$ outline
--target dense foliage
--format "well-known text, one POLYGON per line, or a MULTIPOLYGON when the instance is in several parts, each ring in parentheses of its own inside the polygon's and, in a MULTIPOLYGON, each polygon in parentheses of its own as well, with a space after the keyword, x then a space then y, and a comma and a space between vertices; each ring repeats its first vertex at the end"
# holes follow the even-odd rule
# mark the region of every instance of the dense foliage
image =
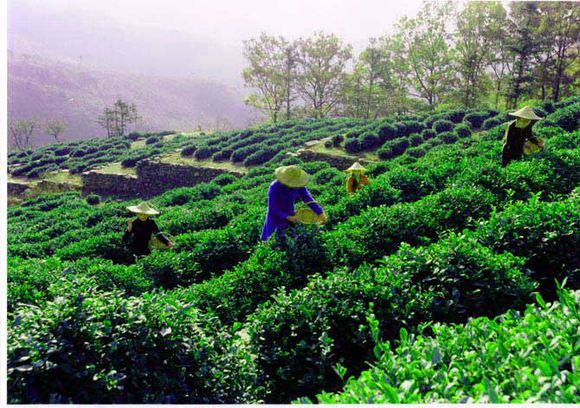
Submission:
POLYGON ((382 120, 354 125, 348 119, 296 122, 292 126, 239 132, 226 136, 210 135, 194 151, 230 151, 239 163, 253 156, 239 153, 259 142, 282 152, 296 136, 299 142, 330 137, 338 145, 374 135, 388 143, 398 140, 402 131, 409 146, 394 159, 369 164, 371 184, 350 197, 343 192, 345 175, 325 162, 302 163, 298 158, 278 155, 239 178, 222 176, 209 183, 172 190, 150 200, 161 211, 156 223, 175 240, 174 250, 159 252, 134 260, 120 239, 129 216, 125 207, 137 201, 87 200, 76 193, 40 196, 9 207, 8 244, 8 396, 12 403, 213 403, 288 402, 301 398, 340 402, 419 402, 464 400, 579 402, 574 386, 579 362, 565 356, 578 354, 572 302, 578 294, 563 292, 552 316, 543 305, 519 315, 539 292, 548 302, 557 299, 555 282, 567 281, 566 288, 580 289, 580 267, 576 249, 580 246, 580 131, 565 131, 571 104, 552 109, 550 125, 533 127, 547 141, 547 150, 501 168, 500 163, 503 125, 481 133, 485 117, 454 111, 401 121, 382 120), (329 215, 325 227, 295 226, 278 239, 258 241, 267 203, 266 192, 276 165, 298 163, 312 176, 308 188, 329 215), (496 344, 497 360, 467 351, 468 343, 479 348, 496 344), (557 335, 561 339, 541 365, 541 355, 557 335), (511 353, 520 357, 508 360, 508 372, 496 368, 511 353), (443 142, 435 127, 458 138, 443 142), (341 395, 344 376, 353 377, 341 395), (554 336, 533 336, 550 328, 554 336), (451 367, 455 360, 468 370, 451 367))
POLYGON ((114 162, 121 162, 126 167, 134 167, 138 161, 164 153, 170 152, 184 145, 191 138, 180 135, 166 142, 162 139, 169 134, 165 131, 156 133, 142 133, 134 132, 125 137, 119 136, 102 139, 93 139, 86 141, 79 140, 44 146, 38 149, 11 153, 8 157, 9 173, 17 177, 37 178, 47 172, 59 170, 67 170, 72 174, 80 173, 92 169, 114 162), (144 138, 145 146, 131 149, 131 142, 144 138))

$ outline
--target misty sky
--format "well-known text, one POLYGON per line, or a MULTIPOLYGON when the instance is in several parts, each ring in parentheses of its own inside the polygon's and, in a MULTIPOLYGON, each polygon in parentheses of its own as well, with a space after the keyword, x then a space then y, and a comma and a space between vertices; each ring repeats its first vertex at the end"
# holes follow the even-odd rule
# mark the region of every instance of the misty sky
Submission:
POLYGON ((210 78, 234 84, 241 82, 240 73, 243 65, 242 40, 257 36, 262 31, 272 35, 282 35, 290 39, 311 35, 316 29, 334 33, 354 46, 355 51, 360 51, 369 38, 390 32, 395 21, 403 15, 413 16, 420 7, 420 0, 391 1, 379 0, 205 0, 8 0, 9 46, 13 51, 29 50, 73 59, 82 57, 83 61, 100 68, 149 74, 183 76, 193 75, 202 78, 210 78))

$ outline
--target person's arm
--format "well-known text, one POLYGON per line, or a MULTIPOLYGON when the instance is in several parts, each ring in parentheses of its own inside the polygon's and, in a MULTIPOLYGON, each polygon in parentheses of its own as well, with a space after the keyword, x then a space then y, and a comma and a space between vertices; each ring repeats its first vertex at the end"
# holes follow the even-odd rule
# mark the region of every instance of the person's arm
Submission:
POLYGON ((128 226, 124 233, 124 234, 122 237, 122 241, 126 243, 129 239, 132 233, 132 220, 128 220, 128 226))
POLYGON ((302 187, 299 192, 299 196, 304 203, 305 203, 318 215, 322 214, 324 211, 322 207, 317 203, 311 195, 306 187, 302 187))
POLYGON ((171 246, 172 244, 163 234, 159 229, 155 221, 151 219, 151 223, 152 231, 153 235, 157 238, 164 244, 167 246, 171 246))
POLYGON ((360 184, 363 185, 370 185, 370 181, 366 175, 361 175, 360 184))

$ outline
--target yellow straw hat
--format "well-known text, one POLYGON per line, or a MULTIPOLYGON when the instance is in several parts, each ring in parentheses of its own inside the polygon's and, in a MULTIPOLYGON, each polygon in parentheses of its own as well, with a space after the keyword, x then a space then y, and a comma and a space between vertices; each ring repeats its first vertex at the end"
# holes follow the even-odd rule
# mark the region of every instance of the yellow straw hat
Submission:
POLYGON ((544 119, 538 116, 534 113, 533 109, 528 106, 526 106, 515 112, 509 113, 509 115, 521 118, 533 120, 541 120, 544 119))
POLYGON ((159 214, 159 212, 151 207, 150 206, 147 202, 141 202, 139 205, 135 206, 130 206, 126 207, 129 211, 138 214, 155 215, 159 214))
POLYGON ((353 172, 357 171, 364 172, 369 171, 358 162, 355 162, 351 167, 346 170, 346 172, 353 172))
POLYGON ((304 187, 307 183, 309 179, 309 175, 305 171, 294 165, 284 166, 280 167, 275 170, 275 176, 278 181, 287 186, 293 188, 304 187))

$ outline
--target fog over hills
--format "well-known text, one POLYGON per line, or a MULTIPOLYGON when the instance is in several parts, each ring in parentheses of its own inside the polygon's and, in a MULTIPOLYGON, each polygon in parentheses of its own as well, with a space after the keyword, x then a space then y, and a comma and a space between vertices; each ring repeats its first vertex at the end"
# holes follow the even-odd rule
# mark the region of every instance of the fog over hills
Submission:
MULTIPOLYGON (((8 88, 9 119, 65 119, 68 127, 63 138, 74 139, 101 136, 106 133, 94 121, 104 108, 119 97, 136 104, 143 118, 137 129, 187 129, 198 126, 207 127, 224 119, 236 127, 244 126, 262 116, 255 110, 244 105, 244 98, 251 90, 244 88, 241 73, 244 66, 243 41, 265 32, 271 35, 283 35, 290 39, 311 35, 316 29, 335 33, 354 46, 355 52, 360 52, 370 37, 383 34, 401 13, 412 12, 420 1, 414 0, 398 5, 380 0, 365 0, 365 7, 348 0, 322 0, 315 2, 304 0, 250 0, 246 2, 191 0, 168 0, 162 3, 150 0, 8 0, 8 88)), ((46 143, 47 138, 39 133, 37 143, 46 143)))
MULTIPOLYGON (((8 114, 10 119, 22 119, 35 118, 42 122, 49 119, 63 119, 68 125, 62 139, 69 140, 105 136, 105 131, 94 121, 106 105, 112 104, 118 97, 136 103, 142 119, 133 127, 137 130, 162 130, 170 129, 189 130, 199 127, 212 127, 217 120, 227 120, 235 127, 244 127, 257 118, 257 113, 243 104, 243 95, 237 89, 218 83, 200 80, 141 75, 99 70, 78 65, 25 54, 9 53, 8 76, 8 114)), ((35 135, 35 145, 45 144, 51 140, 39 130, 35 135)))

